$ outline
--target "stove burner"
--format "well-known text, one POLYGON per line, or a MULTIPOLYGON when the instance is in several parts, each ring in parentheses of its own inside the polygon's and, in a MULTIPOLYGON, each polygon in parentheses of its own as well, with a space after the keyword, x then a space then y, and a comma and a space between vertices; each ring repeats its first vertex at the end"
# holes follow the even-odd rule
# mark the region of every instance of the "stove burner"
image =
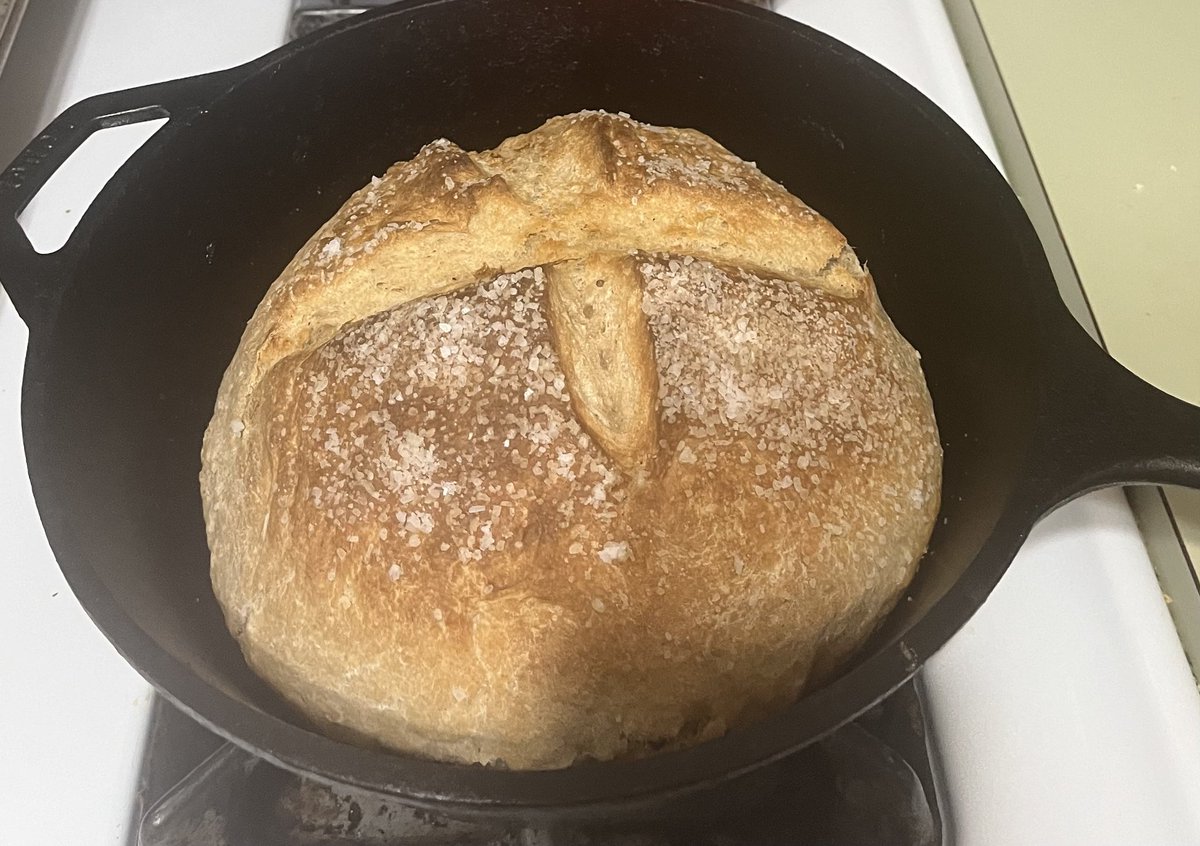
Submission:
POLYGON ((508 826, 465 822, 403 805, 394 800, 351 787, 335 788, 282 771, 213 736, 161 700, 157 705, 143 768, 141 797, 162 796, 141 818, 136 846, 441 846, 446 843, 479 846, 736 846, 867 844, 906 846, 940 846, 942 830, 921 702, 912 682, 858 720, 765 771, 756 785, 756 800, 724 815, 693 820, 601 826, 547 825, 508 826), (164 793, 164 789, 187 765, 203 761, 164 793))

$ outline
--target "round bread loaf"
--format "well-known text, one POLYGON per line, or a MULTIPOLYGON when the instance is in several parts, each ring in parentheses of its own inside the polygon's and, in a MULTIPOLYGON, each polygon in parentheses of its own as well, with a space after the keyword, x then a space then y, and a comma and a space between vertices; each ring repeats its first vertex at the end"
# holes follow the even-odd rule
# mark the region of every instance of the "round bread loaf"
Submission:
POLYGON ((781 187, 698 131, 647 126, 623 116, 592 112, 562 117, 480 154, 438 140, 354 194, 283 271, 255 313, 225 376, 204 442, 201 482, 216 595, 251 667, 329 733, 439 759, 549 768, 695 743, 788 703, 850 656, 898 600, 926 546, 939 504, 941 451, 918 357, 881 310, 871 280, 837 229, 781 187))

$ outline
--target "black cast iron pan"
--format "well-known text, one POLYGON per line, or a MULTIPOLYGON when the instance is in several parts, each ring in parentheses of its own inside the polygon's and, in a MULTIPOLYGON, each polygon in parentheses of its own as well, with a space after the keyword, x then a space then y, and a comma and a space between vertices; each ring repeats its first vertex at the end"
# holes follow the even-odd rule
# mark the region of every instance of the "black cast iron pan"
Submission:
POLYGON ((447 810, 495 814, 620 813, 724 783, 798 749, 858 714, 909 678, 985 600, 1039 516, 1079 493, 1116 483, 1200 484, 1200 412, 1144 384, 1108 358, 1075 323, 1061 302, 1036 235, 1008 185, 966 135, 928 100, 883 68, 832 39, 769 12, 710 0, 411 0, 294 43, 240 68, 91 98, 58 117, 0 177, 0 278, 31 331, 23 390, 23 427, 30 477, 49 541, 77 597, 117 648, 166 695, 216 731, 287 767, 447 810), (626 111, 647 122, 700 128, 760 167, 834 221, 871 267, 889 315, 921 352, 945 446, 944 504, 928 553, 908 596, 844 675, 779 715, 694 748, 639 761, 581 765, 560 771, 513 772, 432 762, 346 745, 313 732, 247 669, 212 597, 197 480, 201 436, 223 371, 252 310, 288 259, 353 189, 438 136, 477 150, 581 107, 626 111), (113 178, 60 252, 38 256, 25 239, 14 217, 71 151, 96 129, 158 117, 171 119, 113 178))

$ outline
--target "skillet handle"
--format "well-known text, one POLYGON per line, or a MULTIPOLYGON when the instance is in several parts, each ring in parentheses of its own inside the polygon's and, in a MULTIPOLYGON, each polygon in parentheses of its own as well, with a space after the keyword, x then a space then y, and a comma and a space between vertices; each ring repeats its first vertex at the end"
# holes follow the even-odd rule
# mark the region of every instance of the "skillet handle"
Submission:
POLYGON ((74 233, 64 246, 51 254, 39 254, 30 243, 16 218, 54 173, 91 134, 99 130, 160 118, 184 122, 203 112, 216 97, 233 86, 243 74, 240 68, 231 69, 93 96, 69 107, 36 136, 0 175, 0 281, 23 320, 31 329, 41 324, 57 301, 67 262, 73 252, 74 233))
POLYGON ((1096 343, 1073 318, 1067 317, 1068 329, 1060 334, 1061 343, 1050 351, 1054 376, 1035 430, 1039 446, 1031 463, 1029 480, 1040 495, 1042 505, 1046 510, 1089 491, 1117 484, 1169 484, 1200 488, 1200 409, 1152 386, 1123 367, 1096 343))

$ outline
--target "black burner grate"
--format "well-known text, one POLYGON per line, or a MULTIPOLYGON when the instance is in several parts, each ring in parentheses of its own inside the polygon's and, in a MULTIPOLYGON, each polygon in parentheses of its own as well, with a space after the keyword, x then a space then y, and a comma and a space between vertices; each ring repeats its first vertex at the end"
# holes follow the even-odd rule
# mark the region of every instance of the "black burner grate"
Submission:
MULTIPOLYGON (((290 20, 287 35, 289 41, 309 34, 328 25, 341 22, 371 9, 387 5, 395 0, 296 0, 290 20)), ((742 0, 749 3, 769 9, 773 8, 775 0, 742 0)))
POLYGON ((431 846, 445 844, 525 846, 740 846, 870 844, 874 846, 940 846, 942 828, 920 699, 911 683, 864 716, 811 747, 770 768, 756 783, 757 801, 726 814, 691 820, 583 827, 546 824, 506 826, 465 822, 405 806, 394 800, 350 787, 333 788, 280 770, 215 737, 161 701, 158 705, 143 770, 143 797, 162 796, 139 820, 137 846, 431 846), (168 790, 165 786, 191 766, 195 767, 168 790))

